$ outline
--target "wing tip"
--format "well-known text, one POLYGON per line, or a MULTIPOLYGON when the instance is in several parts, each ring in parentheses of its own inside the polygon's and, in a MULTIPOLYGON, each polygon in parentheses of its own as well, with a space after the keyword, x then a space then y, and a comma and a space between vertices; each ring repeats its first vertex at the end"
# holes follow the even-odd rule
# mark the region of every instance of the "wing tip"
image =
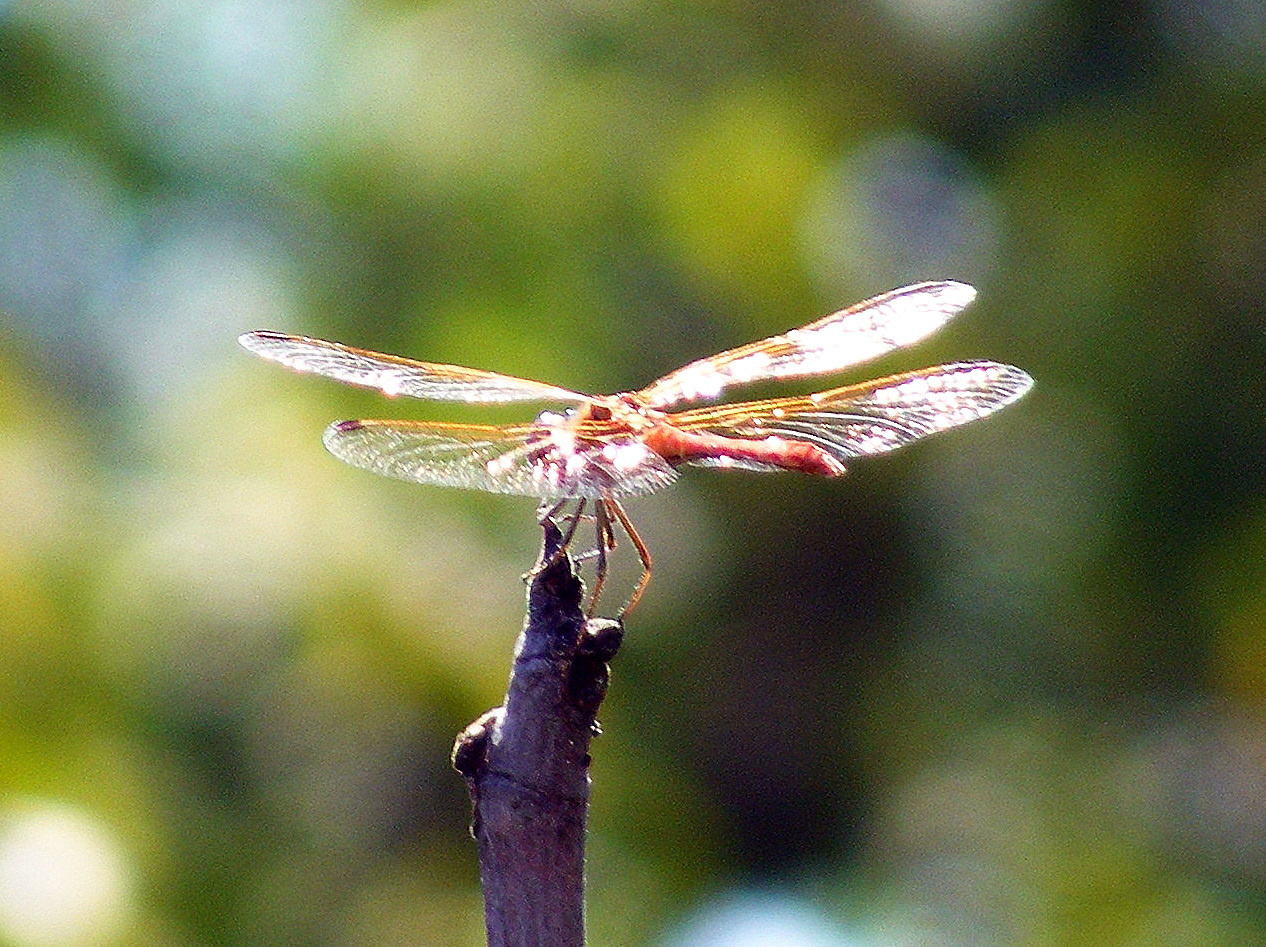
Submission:
POLYGON ((996 388, 1005 388, 1008 397, 1004 404, 1008 404, 1018 399, 1034 387, 1035 380, 1028 372, 1013 365, 984 359, 953 363, 940 367, 945 370, 985 370, 996 376, 991 379, 991 385, 996 388))
POLYGON ((348 420, 342 420, 333 422, 327 427, 325 435, 327 439, 340 435, 351 433, 362 429, 367 426, 363 420, 353 419, 348 420))
POLYGON ((1015 382, 1017 394, 1017 398, 1023 395, 1033 388, 1035 384, 1035 380, 1028 372, 1014 366, 1007 366, 1010 370, 1015 382))
POLYGON ((1006 403, 1012 403, 1020 398, 1033 388, 1035 382, 1032 376, 1024 370, 1012 365, 994 362, 988 362, 989 367, 1000 375, 1007 385, 1009 397, 1006 403))
POLYGON ((350 444, 354 444, 356 440, 348 441, 348 437, 362 430, 367 426, 365 421, 353 419, 335 421, 328 425, 322 435, 322 443, 326 450, 340 459, 355 466, 365 467, 365 463, 358 463, 348 458, 346 454, 350 444))
POLYGON ((273 330, 252 330, 238 335, 237 341, 243 348, 256 354, 263 354, 271 344, 290 338, 284 333, 273 330))
POLYGON ((977 296, 977 290, 971 285, 963 282, 952 280, 941 280, 922 285, 926 289, 934 290, 938 301, 954 312, 960 311, 972 303, 977 296))

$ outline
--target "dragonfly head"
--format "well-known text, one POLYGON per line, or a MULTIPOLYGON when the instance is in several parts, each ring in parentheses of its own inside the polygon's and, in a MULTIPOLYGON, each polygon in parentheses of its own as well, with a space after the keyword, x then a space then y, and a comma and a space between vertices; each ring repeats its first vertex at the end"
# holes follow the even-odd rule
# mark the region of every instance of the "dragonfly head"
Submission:
POLYGON ((575 421, 608 421, 612 419, 614 413, 611 405, 598 401, 592 401, 575 407, 568 408, 561 412, 553 411, 546 411, 537 416, 536 423, 543 426, 555 427, 575 421))

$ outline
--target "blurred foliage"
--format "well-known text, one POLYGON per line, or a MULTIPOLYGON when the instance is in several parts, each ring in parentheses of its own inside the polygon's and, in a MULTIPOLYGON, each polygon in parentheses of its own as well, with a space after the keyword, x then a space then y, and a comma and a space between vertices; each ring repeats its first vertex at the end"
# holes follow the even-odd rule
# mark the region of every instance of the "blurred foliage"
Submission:
POLYGON ((840 483, 704 471, 631 509, 658 561, 655 581, 630 623, 595 752, 589 921, 594 944, 983 944, 1240 944, 1266 941, 1266 32, 1252 2, 1121 4, 828 2, 564 3, 152 0, 128 5, 12 0, 0 9, 0 944, 482 944, 481 906, 464 789, 446 760, 453 735, 501 696, 536 538, 530 502, 390 484, 340 466, 320 449, 319 431, 334 417, 384 415, 521 421, 522 411, 392 403, 252 361, 232 341, 243 329, 278 328, 600 392, 634 388, 691 359, 790 327, 902 282, 950 276, 979 286, 979 303, 933 341, 884 359, 874 372, 983 356, 1020 364, 1039 381, 1032 395, 994 419, 855 469, 840 483))

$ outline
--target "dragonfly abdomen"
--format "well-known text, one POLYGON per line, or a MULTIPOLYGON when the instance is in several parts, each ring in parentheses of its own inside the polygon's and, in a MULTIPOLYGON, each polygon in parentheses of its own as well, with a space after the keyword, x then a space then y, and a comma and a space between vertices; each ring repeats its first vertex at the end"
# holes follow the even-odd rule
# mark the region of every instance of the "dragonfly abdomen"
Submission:
POLYGON ((668 424, 659 424, 646 433, 645 438, 647 445, 672 465, 694 463, 723 467, 730 463, 740 467, 773 468, 797 471, 816 476, 835 477, 846 472, 843 464, 826 451, 812 444, 772 435, 759 438, 738 438, 709 433, 684 432, 668 424))

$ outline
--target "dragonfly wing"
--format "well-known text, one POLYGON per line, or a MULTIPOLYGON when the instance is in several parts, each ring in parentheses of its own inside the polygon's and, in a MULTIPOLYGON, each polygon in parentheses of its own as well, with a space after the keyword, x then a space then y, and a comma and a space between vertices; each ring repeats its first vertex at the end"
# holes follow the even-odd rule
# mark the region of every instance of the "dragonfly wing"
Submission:
POLYGON ((918 283, 867 300, 798 329, 688 364, 651 384, 638 394, 651 405, 660 408, 683 401, 715 398, 729 385, 760 380, 816 375, 839 371, 923 339, 967 306, 976 297, 974 288, 956 281, 918 283))
MULTIPOLYGON (((1017 400, 1032 386, 1032 379, 1023 370, 994 362, 980 361, 943 365, 805 396, 698 409, 671 415, 672 424, 687 431, 704 431, 747 439, 777 437, 815 445, 841 461, 888 452, 938 432, 977 420, 1017 400)), ((704 465, 775 469, 768 466, 709 460, 704 465)))
POLYGON ((321 375, 349 384, 375 389, 392 396, 403 395, 424 399, 487 403, 542 400, 582 402, 589 400, 586 396, 564 389, 533 381, 476 369, 425 362, 359 349, 333 342, 262 330, 247 333, 239 337, 240 344, 253 353, 298 371, 321 375))
POLYGON ((494 426, 403 421, 357 420, 336 422, 327 429, 323 440, 328 450, 344 462, 382 475, 419 483, 475 489, 488 492, 528 496, 544 500, 571 498, 616 498, 650 492, 670 483, 677 475, 671 466, 637 438, 626 433, 580 440, 564 427, 545 424, 494 426))

